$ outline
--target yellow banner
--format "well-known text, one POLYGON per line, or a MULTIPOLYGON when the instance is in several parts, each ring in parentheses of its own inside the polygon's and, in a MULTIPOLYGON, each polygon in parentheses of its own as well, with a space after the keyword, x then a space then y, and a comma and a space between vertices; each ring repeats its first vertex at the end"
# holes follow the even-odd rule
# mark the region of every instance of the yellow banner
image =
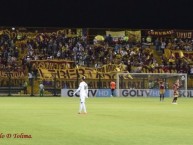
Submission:
POLYGON ((97 69, 97 70, 92 68, 86 67, 82 67, 70 69, 50 69, 40 68, 38 69, 39 73, 41 79, 54 79, 56 77, 58 79, 77 79, 77 76, 86 76, 87 79, 98 79, 99 77, 99 76, 103 79, 115 79, 117 71, 118 72, 123 72, 125 69, 125 65, 112 65, 108 64, 110 65, 105 65, 102 67, 97 69))
POLYGON ((10 77, 13 79, 24 79, 25 77, 25 76, 24 72, 20 71, 11 71, 10 73, 5 71, 0 71, 0 77, 3 78, 8 78, 10 74, 10 77))
POLYGON ((140 30, 138 31, 126 31, 126 35, 127 35, 129 40, 131 40, 135 42, 140 42, 141 40, 141 31, 140 30))
POLYGON ((106 35, 110 35, 109 34, 113 37, 124 37, 125 35, 125 31, 106 31, 106 35))
POLYGON ((74 61, 58 60, 33 60, 31 61, 33 65, 33 66, 37 68, 52 69, 67 69, 72 67, 74 63, 74 61))

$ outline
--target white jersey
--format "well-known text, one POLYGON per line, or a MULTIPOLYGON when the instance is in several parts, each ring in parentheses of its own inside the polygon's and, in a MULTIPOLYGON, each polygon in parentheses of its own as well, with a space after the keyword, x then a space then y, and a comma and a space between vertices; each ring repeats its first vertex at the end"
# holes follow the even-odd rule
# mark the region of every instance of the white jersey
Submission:
POLYGON ((79 85, 79 88, 74 92, 76 93, 80 91, 80 98, 83 99, 87 98, 88 96, 88 86, 86 82, 82 81, 79 85))

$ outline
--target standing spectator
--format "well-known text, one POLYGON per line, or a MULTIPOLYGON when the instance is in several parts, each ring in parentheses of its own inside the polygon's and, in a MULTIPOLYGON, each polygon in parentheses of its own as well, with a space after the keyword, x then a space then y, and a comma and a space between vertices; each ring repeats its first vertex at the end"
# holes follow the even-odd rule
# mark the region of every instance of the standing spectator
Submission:
POLYGON ((36 79, 37 79, 38 71, 38 70, 35 66, 35 64, 32 69, 33 71, 33 75, 35 76, 32 76, 36 79))
POLYGON ((144 49, 148 46, 146 45, 147 43, 145 39, 146 38, 142 38, 141 43, 141 48, 144 49))
POLYGON ((163 54, 164 54, 164 50, 166 47, 166 43, 163 39, 161 42, 161 49, 163 54))
POLYGON ((29 85, 31 86, 32 85, 33 73, 31 72, 28 73, 29 85))
POLYGON ((159 88, 160 92, 159 90, 160 94, 160 102, 163 102, 164 100, 165 86, 163 81, 160 81, 159 84, 159 88))
POLYGON ((193 66, 190 66, 189 70, 190 68, 190 74, 193 75, 193 66))
POLYGON ((40 96, 44 96, 44 86, 42 82, 41 82, 39 86, 40 92, 40 96))
POLYGON ((27 88, 28 84, 26 80, 23 85, 24 89, 24 94, 27 94, 27 88))
POLYGON ((130 60, 128 60, 126 66, 127 64, 127 71, 130 72, 131 72, 132 65, 131 64, 130 60))
POLYGON ((160 51, 160 42, 158 38, 155 40, 155 43, 156 51, 160 51))
POLYGON ((111 81, 110 84, 111 93, 111 97, 114 96, 114 91, 116 87, 116 83, 113 81, 111 81))

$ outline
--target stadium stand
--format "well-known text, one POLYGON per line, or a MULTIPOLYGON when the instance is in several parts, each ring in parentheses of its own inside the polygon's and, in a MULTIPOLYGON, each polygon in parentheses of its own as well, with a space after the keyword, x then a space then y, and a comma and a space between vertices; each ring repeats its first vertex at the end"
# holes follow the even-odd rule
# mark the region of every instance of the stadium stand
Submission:
MULTIPOLYGON (((28 79, 28 73, 33 71, 34 81, 34 86, 39 86, 38 85, 40 81, 44 81, 45 84, 50 81, 62 79, 66 82, 66 86, 70 88, 75 88, 77 83, 77 78, 81 75, 87 75, 89 79, 94 79, 91 83, 93 88, 97 87, 97 83, 98 79, 106 79, 106 82, 101 83, 103 87, 108 87, 108 79, 112 79, 115 75, 116 72, 125 72, 138 73, 142 72, 151 73, 162 73, 167 72, 171 73, 178 72, 187 73, 191 75, 191 70, 193 66, 193 54, 192 50, 193 41, 190 39, 165 38, 163 39, 155 36, 153 40, 149 40, 149 36, 144 36, 143 35, 141 41, 136 41, 136 39, 123 39, 122 37, 114 39, 111 35, 104 36, 104 39, 99 40, 94 39, 90 40, 91 36, 79 35, 70 29, 35 29, 17 29, 13 31, 7 28, 2 28, 0 32, 0 66, 1 86, 5 88, 8 84, 8 74, 11 74, 11 87, 16 87, 22 89, 20 87, 23 82, 28 79), (52 77, 54 73, 56 76, 52 77), (147 37, 148 39, 143 38, 147 37)), ((49 92, 53 92, 53 83, 47 86, 49 92)), ((57 87, 59 89, 63 87, 64 83, 60 83, 57 87)), ((38 92, 38 88, 34 87, 34 92, 38 92)), ((30 88, 28 87, 28 92, 30 92, 30 88)))

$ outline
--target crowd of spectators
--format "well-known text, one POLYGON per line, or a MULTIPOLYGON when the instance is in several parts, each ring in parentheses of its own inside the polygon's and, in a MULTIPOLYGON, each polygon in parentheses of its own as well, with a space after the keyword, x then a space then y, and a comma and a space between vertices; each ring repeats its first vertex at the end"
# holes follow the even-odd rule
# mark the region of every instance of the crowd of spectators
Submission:
POLYGON ((163 56, 165 48, 168 48, 172 50, 176 50, 193 51, 193 40, 184 39, 186 40, 178 39, 174 39, 158 38, 152 41, 151 48, 143 37, 141 42, 127 41, 120 39, 115 42, 110 35, 106 36, 104 41, 96 42, 94 44, 88 42, 88 38, 85 36, 80 36, 68 37, 63 31, 38 33, 35 32, 28 37, 27 32, 22 38, 18 39, 17 35, 13 35, 11 32, 7 33, 4 30, 0 36, 0 69, 3 70, 10 68, 16 71, 20 69, 27 72, 32 72, 37 73, 37 69, 33 67, 30 61, 33 60, 49 60, 55 59, 60 60, 62 59, 75 61, 74 66, 79 65, 90 67, 99 67, 106 64, 126 64, 128 72, 141 72, 143 68, 147 69, 152 73, 156 67, 162 67, 166 73, 170 68, 175 69, 179 72, 183 71, 183 72, 187 73, 191 71, 191 66, 187 62, 182 59, 177 59, 170 63, 169 60, 163 56), (158 62, 153 49, 158 52, 162 52, 160 58, 162 61, 158 62))
POLYGON ((11 68, 10 67, 14 70, 17 70, 18 66, 18 65, 19 51, 15 44, 16 40, 16 36, 10 36, 6 33, 3 30, 3 32, 0 36, 0 69, 3 70, 7 68, 7 67, 11 68))
POLYGON ((191 39, 179 39, 175 38, 173 39, 164 39, 166 40, 160 39, 156 39, 155 43, 155 47, 159 49, 157 50, 161 50, 162 53, 163 51, 162 58, 162 65, 167 66, 176 70, 176 72, 181 73, 185 73, 192 74, 192 73, 191 69, 193 68, 192 64, 193 60, 193 52, 192 54, 193 46, 193 40, 191 39), (164 51, 166 48, 170 50, 170 55, 169 59, 164 58, 164 51), (160 45, 156 46, 157 42, 160 45))

